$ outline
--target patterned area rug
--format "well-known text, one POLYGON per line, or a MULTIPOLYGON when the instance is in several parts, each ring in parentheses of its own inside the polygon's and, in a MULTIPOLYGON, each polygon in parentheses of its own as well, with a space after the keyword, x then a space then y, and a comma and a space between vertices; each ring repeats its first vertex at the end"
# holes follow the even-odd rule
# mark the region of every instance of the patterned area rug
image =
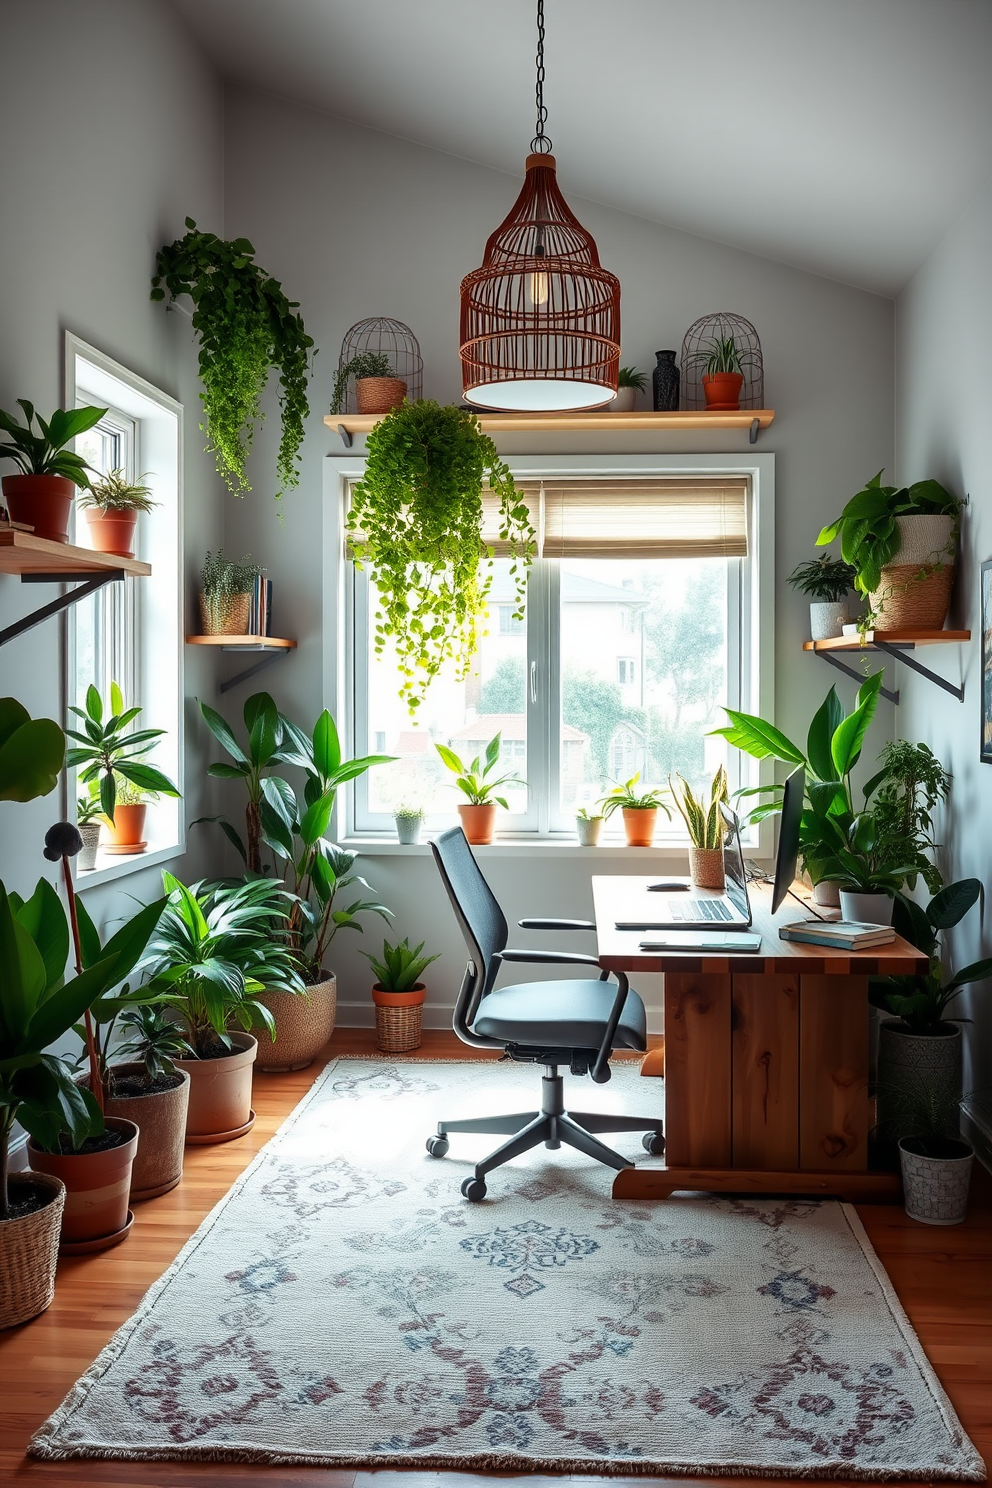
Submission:
MULTIPOLYGON (((430 1159, 423 1144, 439 1118, 532 1107, 539 1073, 511 1065, 339 1060, 330 1066, 32 1442, 36 1457, 233 1459, 248 1462, 643 1473, 984 1480, 984 1466, 956 1419, 851 1208, 836 1203, 681 1196, 655 1203, 611 1201, 611 1173, 569 1150, 533 1153, 490 1176, 488 1200, 472 1206, 457 1191, 469 1165, 500 1139, 456 1136, 446 1159, 430 1159)), ((627 1066, 605 1087, 567 1081, 575 1107, 651 1111, 660 1089, 627 1066)), ((620 1149, 643 1158, 637 1136, 617 1139, 620 1149)))

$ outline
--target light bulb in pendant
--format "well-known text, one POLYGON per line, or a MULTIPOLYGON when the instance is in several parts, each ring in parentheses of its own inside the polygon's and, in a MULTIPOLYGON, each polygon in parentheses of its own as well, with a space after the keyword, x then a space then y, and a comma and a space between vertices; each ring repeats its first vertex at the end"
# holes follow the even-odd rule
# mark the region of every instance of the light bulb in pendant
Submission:
MULTIPOLYGON (((531 304, 536 307, 546 305, 549 295, 549 275, 541 270, 529 274, 529 289, 531 304)), ((535 256, 544 257, 545 251, 543 243, 539 242, 535 249, 535 256)))

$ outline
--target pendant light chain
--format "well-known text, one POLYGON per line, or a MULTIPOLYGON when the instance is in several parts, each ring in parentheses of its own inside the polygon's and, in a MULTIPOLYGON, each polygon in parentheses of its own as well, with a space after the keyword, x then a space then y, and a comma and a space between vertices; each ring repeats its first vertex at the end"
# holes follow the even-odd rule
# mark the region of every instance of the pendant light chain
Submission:
POLYGON ((544 133, 544 127, 547 121, 547 109, 544 103, 543 88, 545 77, 544 54, 545 27, 544 16, 544 0, 537 0, 537 19, 538 45, 536 59, 536 97, 537 131, 531 143, 531 153, 552 153, 552 139, 544 133))

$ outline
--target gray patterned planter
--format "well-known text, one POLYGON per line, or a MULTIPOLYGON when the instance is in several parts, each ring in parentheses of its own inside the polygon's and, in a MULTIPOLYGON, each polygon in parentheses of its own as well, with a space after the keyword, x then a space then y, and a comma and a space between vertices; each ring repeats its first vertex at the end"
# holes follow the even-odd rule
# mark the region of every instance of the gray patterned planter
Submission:
POLYGON ((915 1108, 919 1105, 920 1092, 926 1088, 947 1092, 948 1118, 944 1134, 951 1139, 959 1136, 957 1106, 962 1090, 962 1037, 960 1024, 941 1024, 943 1032, 935 1035, 916 1034, 907 1030, 900 1020, 888 1019, 882 1023, 879 1032, 877 1122, 882 1141, 891 1147, 899 1138, 913 1134, 915 1108))
POLYGON ((810 616, 811 640, 816 641, 839 637, 843 634, 843 626, 851 620, 847 598, 839 601, 816 601, 810 603, 810 616))
POLYGON ((966 1217, 970 1181, 974 1152, 970 1144, 958 1139, 946 1139, 935 1145, 913 1137, 904 1137, 899 1142, 900 1163, 902 1171, 905 1210, 908 1216, 922 1223, 947 1226, 962 1223, 966 1217), (941 1155, 927 1156, 922 1149, 927 1146, 934 1150, 940 1149, 941 1155))

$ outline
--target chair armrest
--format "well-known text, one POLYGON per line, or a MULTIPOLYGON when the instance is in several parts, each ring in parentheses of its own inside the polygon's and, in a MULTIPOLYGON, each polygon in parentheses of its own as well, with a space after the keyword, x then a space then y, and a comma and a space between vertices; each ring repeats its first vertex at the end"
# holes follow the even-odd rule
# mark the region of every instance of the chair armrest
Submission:
POLYGON ((504 949, 493 957, 501 961, 537 964, 568 964, 592 966, 599 969, 599 962, 596 957, 580 953, 523 949, 504 949))
POLYGON ((517 922, 520 928, 540 930, 576 930, 595 931, 596 927, 594 922, 586 920, 558 919, 549 918, 528 918, 517 922))

